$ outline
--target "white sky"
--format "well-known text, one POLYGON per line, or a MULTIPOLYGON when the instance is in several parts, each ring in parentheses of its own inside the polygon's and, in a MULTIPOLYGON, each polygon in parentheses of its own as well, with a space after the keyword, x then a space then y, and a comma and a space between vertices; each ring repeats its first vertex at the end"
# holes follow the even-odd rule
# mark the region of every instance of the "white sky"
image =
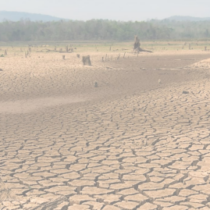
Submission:
POLYGON ((210 0, 0 0, 0 10, 11 11, 15 11, 44 14, 55 16, 63 18, 82 20, 95 19, 103 19, 122 20, 126 21, 133 20, 146 20, 155 18, 160 19, 168 17, 175 15, 192 16, 197 17, 210 17, 210 0))

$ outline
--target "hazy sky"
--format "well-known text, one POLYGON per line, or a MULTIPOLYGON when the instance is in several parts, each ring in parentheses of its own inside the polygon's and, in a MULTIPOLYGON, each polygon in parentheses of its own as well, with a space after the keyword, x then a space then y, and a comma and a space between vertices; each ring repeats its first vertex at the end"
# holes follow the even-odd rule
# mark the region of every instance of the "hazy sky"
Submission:
POLYGON ((146 20, 155 18, 159 19, 175 15, 179 15, 201 17, 210 17, 210 0, 0 0, 0 10, 13 11, 17 11, 34 13, 45 14, 59 17, 63 18, 84 20, 91 19, 133 20, 146 20))

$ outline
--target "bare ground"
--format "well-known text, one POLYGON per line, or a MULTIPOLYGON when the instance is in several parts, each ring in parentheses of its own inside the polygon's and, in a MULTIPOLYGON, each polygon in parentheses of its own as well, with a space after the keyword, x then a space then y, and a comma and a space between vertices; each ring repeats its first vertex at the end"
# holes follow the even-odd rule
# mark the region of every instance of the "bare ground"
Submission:
POLYGON ((116 54, 114 60, 101 61, 102 54, 91 53, 93 66, 85 67, 81 65, 81 61, 73 54, 67 56, 67 60, 63 61, 61 55, 51 54, 43 54, 35 55, 28 59, 15 57, 1 58, 0 87, 0 133, 1 137, 0 146, 0 175, 1 179, 0 198, 0 209, 101 209, 105 210, 136 209, 210 209, 210 193, 209 189, 210 173, 209 161, 210 147, 209 136, 210 132, 209 105, 210 87, 209 54, 202 53, 180 54, 176 53, 168 55, 162 54, 132 56, 116 60, 116 54), (98 88, 94 87, 95 82, 99 83, 98 88))

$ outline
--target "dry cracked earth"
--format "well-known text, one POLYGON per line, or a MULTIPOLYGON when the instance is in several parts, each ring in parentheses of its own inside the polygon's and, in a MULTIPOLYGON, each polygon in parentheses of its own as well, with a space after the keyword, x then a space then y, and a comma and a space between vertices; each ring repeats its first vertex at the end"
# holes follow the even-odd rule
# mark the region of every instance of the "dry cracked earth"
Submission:
MULTIPOLYGON (((21 92, 1 92, 3 100, 0 104, 0 133, 1 137, 0 144, 0 209, 51 210, 153 210, 188 210, 199 209, 206 210, 210 208, 210 81, 207 75, 209 67, 209 62, 192 65, 186 70, 179 70, 179 72, 184 71, 194 68, 194 72, 199 71, 196 81, 193 76, 190 82, 176 82, 160 86, 151 90, 137 91, 136 86, 133 93, 120 94, 116 96, 84 101, 74 101, 70 104, 70 99, 56 103, 51 98, 53 106, 47 103, 50 99, 28 99, 28 106, 32 107, 27 110, 24 106, 26 101, 7 101, 6 99, 16 94, 20 98, 21 92), (42 102, 37 104, 37 100, 42 102)), ((8 76, 5 72, 12 70, 4 62, 2 80, 8 76)), ((23 80, 31 82, 31 78, 26 76, 23 80)), ((13 81, 8 81, 8 86, 12 87, 13 81)), ((19 89, 18 83, 19 80, 15 80, 19 89)))

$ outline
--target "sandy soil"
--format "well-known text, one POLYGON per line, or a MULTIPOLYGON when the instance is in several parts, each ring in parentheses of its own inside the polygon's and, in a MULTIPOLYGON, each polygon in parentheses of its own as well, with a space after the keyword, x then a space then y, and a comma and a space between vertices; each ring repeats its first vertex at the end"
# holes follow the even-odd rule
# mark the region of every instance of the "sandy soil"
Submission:
POLYGON ((172 52, 166 53, 143 54, 138 56, 128 55, 124 58, 116 59, 117 54, 108 54, 109 58, 104 62, 100 61, 103 54, 90 53, 93 65, 89 67, 81 65, 81 59, 77 58, 75 54, 66 54, 66 60, 61 60, 61 54, 37 53, 26 59, 19 56, 13 56, 0 59, 0 124, 0 209, 55 209, 59 210, 84 209, 106 210, 133 209, 210 209, 210 168, 209 164, 210 156, 210 144, 209 140, 210 130, 209 108, 210 96, 210 54, 201 52, 187 53, 172 52), (98 87, 94 86, 97 81, 98 87))

